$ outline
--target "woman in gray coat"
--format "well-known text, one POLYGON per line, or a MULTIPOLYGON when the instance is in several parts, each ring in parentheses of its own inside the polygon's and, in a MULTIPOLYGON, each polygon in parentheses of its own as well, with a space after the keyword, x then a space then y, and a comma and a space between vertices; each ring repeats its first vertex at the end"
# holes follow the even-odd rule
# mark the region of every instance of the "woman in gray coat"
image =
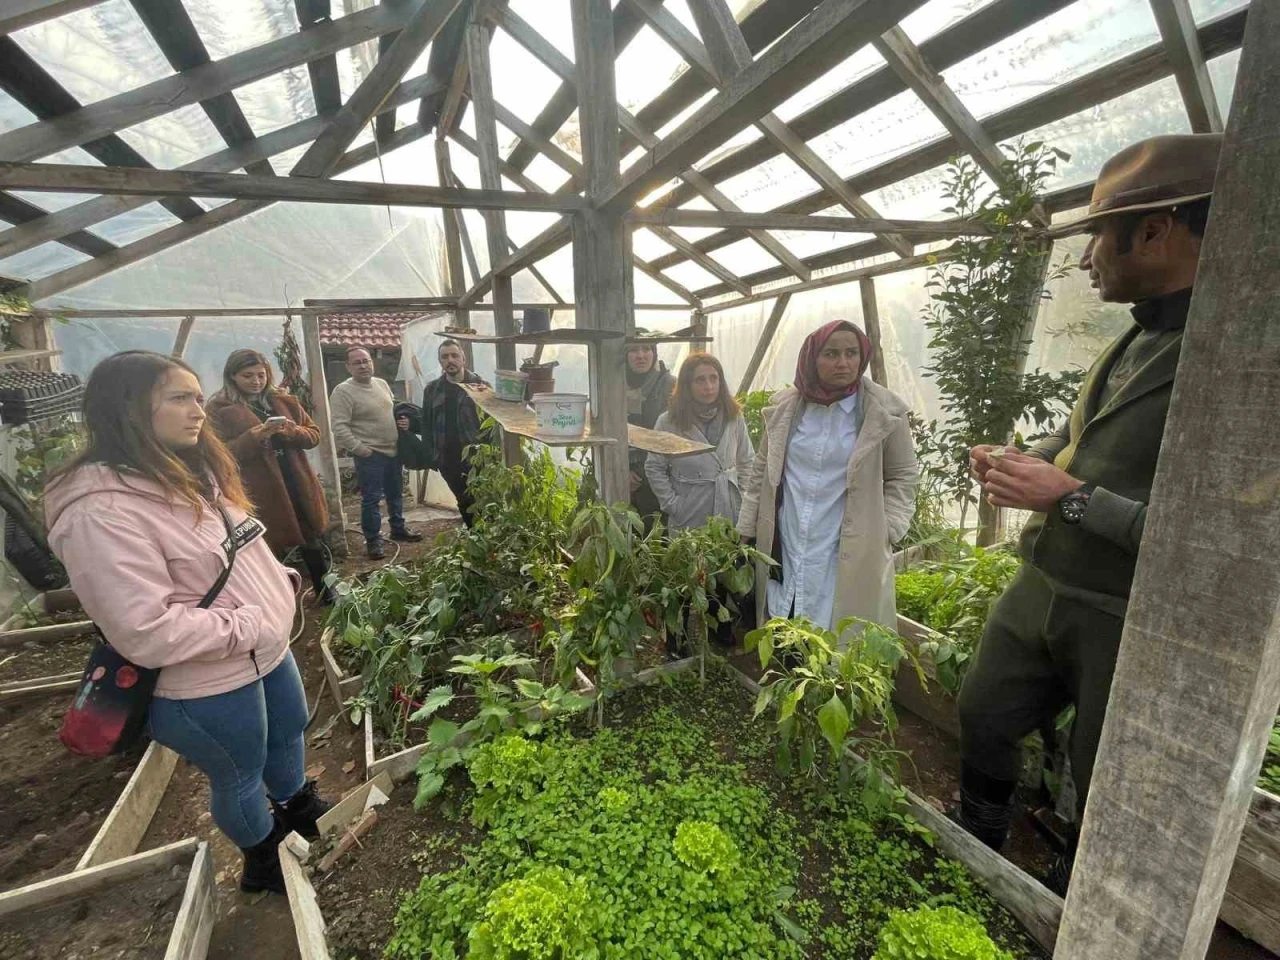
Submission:
POLYGON ((682 363, 667 412, 658 418, 654 429, 714 447, 712 451, 692 456, 672 457, 650 452, 645 465, 646 478, 657 498, 671 532, 701 527, 713 516, 722 516, 736 525, 742 498, 740 489, 750 475, 755 454, 739 406, 729 390, 719 361, 706 353, 693 353, 682 363))

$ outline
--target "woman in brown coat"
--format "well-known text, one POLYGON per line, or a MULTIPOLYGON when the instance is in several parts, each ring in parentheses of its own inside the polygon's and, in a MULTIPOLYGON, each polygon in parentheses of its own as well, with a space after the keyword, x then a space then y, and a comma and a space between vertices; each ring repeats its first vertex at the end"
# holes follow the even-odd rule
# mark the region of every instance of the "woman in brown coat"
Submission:
POLYGON ((264 355, 248 348, 231 353, 224 368, 224 388, 211 398, 206 410, 220 437, 238 461, 243 483, 266 529, 266 541, 280 557, 296 548, 311 578, 318 601, 327 605, 333 599, 323 580, 330 567, 323 537, 329 523, 325 500, 320 484, 303 451, 319 444, 319 429, 294 397, 274 388, 271 364, 264 355))

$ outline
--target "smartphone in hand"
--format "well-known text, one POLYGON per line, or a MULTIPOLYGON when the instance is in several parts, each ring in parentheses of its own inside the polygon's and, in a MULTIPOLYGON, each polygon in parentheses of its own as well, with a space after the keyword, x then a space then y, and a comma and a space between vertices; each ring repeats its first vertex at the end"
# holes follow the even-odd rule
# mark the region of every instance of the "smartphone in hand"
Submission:
POLYGON ((267 418, 264 422, 265 425, 284 425, 289 422, 288 418, 284 416, 274 416, 267 418))

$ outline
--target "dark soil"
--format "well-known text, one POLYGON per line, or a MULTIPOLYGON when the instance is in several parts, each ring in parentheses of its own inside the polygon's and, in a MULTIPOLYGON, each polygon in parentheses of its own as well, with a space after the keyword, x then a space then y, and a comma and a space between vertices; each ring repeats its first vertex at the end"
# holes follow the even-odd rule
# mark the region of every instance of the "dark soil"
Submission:
POLYGON ((159 960, 165 956, 169 938, 182 900, 189 870, 189 866, 181 863, 162 875, 150 874, 110 886, 97 893, 6 918, 4 930, 0 934, 0 957, 4 960, 159 960))
POLYGON ((0 708, 0 823, 5 824, 0 836, 0 890, 9 889, 72 870, 121 792, 140 759, 144 744, 126 754, 95 760, 69 754, 56 737, 71 695, 24 700, 0 708))
POLYGON ((39 642, 29 641, 19 646, 0 649, 0 683, 14 682, 81 672, 97 640, 91 635, 63 640, 39 642))

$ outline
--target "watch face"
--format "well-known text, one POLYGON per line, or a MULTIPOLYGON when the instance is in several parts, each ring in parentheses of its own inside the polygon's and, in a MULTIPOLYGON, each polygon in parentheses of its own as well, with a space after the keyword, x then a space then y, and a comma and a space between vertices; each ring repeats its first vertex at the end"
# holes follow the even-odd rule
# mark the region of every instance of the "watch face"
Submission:
POLYGON ((1088 503, 1088 495, 1072 494, 1060 501, 1060 514, 1065 522, 1075 524, 1081 521, 1087 509, 1088 503))

